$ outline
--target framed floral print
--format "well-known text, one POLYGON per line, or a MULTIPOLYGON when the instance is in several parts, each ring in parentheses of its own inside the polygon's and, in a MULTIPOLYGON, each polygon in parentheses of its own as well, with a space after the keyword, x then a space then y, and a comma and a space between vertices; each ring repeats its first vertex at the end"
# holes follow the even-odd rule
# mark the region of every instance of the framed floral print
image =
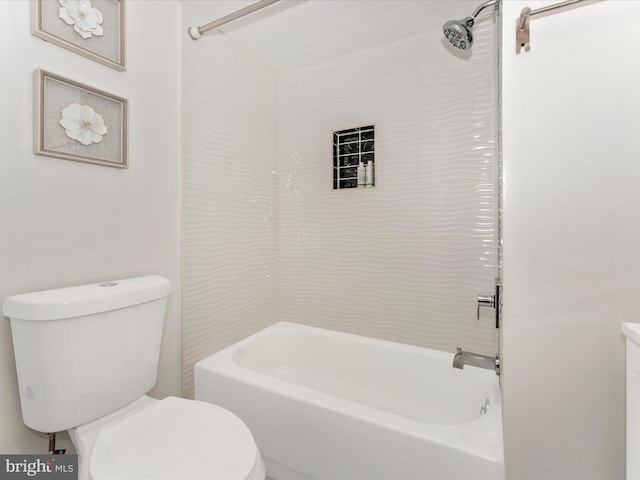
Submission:
POLYGON ((127 140, 128 104, 127 100, 119 97, 43 70, 39 69, 35 71, 35 107, 34 154, 119 168, 128 168, 127 155, 127 140))
POLYGON ((44 40, 55 44, 120 71, 126 70, 125 57, 125 0, 32 0, 32 34, 44 40))

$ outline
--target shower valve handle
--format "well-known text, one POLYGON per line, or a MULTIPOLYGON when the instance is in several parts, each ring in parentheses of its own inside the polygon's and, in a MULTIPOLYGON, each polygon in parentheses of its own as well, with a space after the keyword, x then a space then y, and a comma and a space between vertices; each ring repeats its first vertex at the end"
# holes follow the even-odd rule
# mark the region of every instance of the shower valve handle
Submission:
POLYGON ((490 307, 495 309, 495 327, 498 328, 500 327, 501 319, 501 307, 500 309, 502 298, 502 283, 500 278, 495 278, 495 294, 490 296, 480 295, 477 296, 477 320, 481 319, 480 318, 480 307, 490 307))
POLYGON ((495 295, 488 296, 478 295, 477 298, 477 321, 480 317, 480 307, 485 307, 496 308, 496 299, 495 295))

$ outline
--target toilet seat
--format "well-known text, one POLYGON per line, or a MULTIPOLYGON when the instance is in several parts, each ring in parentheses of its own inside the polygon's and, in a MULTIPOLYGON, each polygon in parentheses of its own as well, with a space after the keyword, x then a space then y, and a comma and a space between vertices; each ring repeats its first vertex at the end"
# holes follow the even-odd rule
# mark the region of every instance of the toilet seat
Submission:
POLYGON ((96 480, 111 479, 163 479, 233 479, 264 478, 264 468, 255 442, 247 426, 236 416, 227 410, 209 403, 172 397, 167 397, 118 423, 103 430, 98 434, 91 455, 89 467, 90 477, 96 480))

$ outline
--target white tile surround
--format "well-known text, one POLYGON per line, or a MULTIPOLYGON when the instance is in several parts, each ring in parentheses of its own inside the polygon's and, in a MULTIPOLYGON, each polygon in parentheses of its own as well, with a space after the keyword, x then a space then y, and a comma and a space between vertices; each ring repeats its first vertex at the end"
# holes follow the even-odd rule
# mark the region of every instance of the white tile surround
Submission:
POLYGON ((215 42, 186 40, 183 53, 183 276, 183 396, 193 396, 193 366, 196 361, 217 351, 261 328, 277 321, 277 199, 277 164, 276 77, 267 67, 249 57, 224 36, 219 36, 215 42))
MULTIPOLYGON (((457 346, 489 354, 498 350, 492 310, 482 312, 481 321, 476 321, 476 294, 491 294, 497 270, 496 55, 496 25, 489 17, 477 24, 473 55, 460 58, 446 49, 439 31, 422 34, 277 76, 223 35, 183 45, 184 193, 183 283, 184 395, 192 395, 192 363, 279 319, 451 351, 457 346), (332 131, 372 123, 376 125, 376 188, 332 191, 332 131)), ((185 10, 185 26, 200 21, 185 10)))
POLYGON ((497 349, 496 331, 489 310, 476 321, 475 295, 490 292, 497 271, 496 232, 497 165, 495 159, 496 118, 495 26, 490 19, 479 23, 472 57, 465 61, 454 56, 442 44, 440 31, 420 35, 332 60, 323 64, 279 76, 279 314, 282 319, 450 351, 459 345, 474 351, 492 353, 497 349), (332 190, 331 135, 334 130, 376 124, 376 187, 369 189, 332 190))

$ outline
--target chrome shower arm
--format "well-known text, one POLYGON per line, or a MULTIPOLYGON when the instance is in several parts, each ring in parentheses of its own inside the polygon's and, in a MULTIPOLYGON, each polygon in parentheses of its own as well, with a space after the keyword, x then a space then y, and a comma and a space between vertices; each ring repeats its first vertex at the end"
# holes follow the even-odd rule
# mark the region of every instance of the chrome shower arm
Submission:
POLYGON ((495 6, 495 8, 498 8, 498 0, 490 0, 486 2, 477 7, 475 11, 473 12, 471 16, 475 19, 480 12, 486 8, 490 6, 495 6))

